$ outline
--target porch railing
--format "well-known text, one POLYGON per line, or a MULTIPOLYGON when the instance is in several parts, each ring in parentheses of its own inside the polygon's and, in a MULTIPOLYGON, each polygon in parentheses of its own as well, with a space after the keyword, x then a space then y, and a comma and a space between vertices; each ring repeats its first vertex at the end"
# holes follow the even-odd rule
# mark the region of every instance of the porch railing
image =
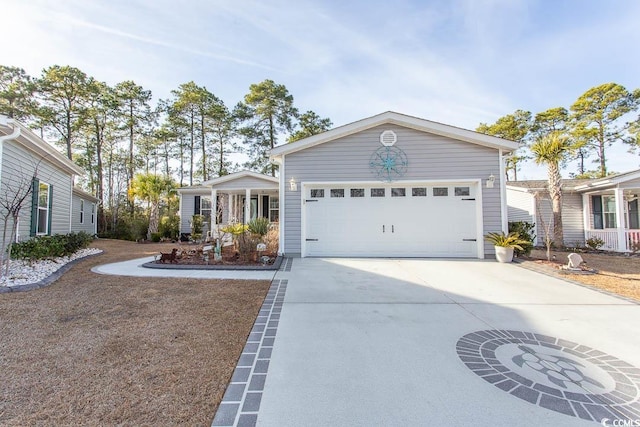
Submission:
POLYGON ((598 238, 604 241, 604 245, 600 249, 611 251, 621 252, 634 251, 634 249, 640 248, 640 229, 631 229, 625 230, 625 237, 626 247, 619 249, 618 238, 618 231, 614 229, 612 230, 586 230, 586 239, 593 238, 598 238))

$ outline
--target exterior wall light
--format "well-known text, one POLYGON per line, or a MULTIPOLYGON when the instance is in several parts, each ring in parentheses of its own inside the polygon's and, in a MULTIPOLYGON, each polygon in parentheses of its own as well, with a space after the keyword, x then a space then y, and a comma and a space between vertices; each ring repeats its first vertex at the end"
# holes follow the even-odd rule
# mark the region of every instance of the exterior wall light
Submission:
POLYGON ((486 187, 489 188, 493 188, 494 186, 495 181, 495 177, 492 173, 488 178, 486 182, 486 187))
POLYGON ((290 190, 293 191, 297 191, 297 184, 294 178, 292 177, 289 182, 290 186, 290 190))

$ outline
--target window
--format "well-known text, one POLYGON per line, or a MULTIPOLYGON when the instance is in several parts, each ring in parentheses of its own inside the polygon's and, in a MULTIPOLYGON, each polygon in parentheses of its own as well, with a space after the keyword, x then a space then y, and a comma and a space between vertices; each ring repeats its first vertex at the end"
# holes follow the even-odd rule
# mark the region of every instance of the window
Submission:
POLYGON ((350 196, 353 198, 359 198, 364 197, 365 193, 365 190, 362 188, 359 188, 355 189, 351 189, 350 192, 350 196))
POLYGON ((385 188, 372 188, 371 191, 371 197, 385 197, 385 188))
POLYGON ((96 205, 94 202, 91 206, 91 224, 94 224, 95 218, 95 211, 96 205))
POLYGON ((271 222, 279 222, 279 198, 274 196, 270 196, 269 199, 269 218, 271 222))
POLYGON ((427 196, 427 192, 425 187, 420 187, 416 188, 412 188, 412 196, 415 197, 425 197, 427 196))
POLYGON ((602 208, 604 223, 604 228, 617 228, 616 221, 616 204, 614 196, 602 196, 602 204, 603 210, 602 208))
POLYGON ((406 189, 404 188, 392 188, 391 191, 391 197, 405 197, 406 195, 406 189))
POLYGON ((212 205, 211 200, 211 196, 201 196, 200 199, 200 215, 204 216, 206 221, 209 221, 211 217, 212 205))
POLYGON ((344 196, 344 189, 331 189, 330 192, 330 197, 335 198, 343 198, 344 196))
POLYGON ((80 223, 83 224, 84 224, 84 201, 82 198, 80 201, 80 223))
POLYGON ((312 198, 324 198, 324 189, 311 189, 311 193, 310 193, 312 198))
POLYGON ((46 183, 40 182, 38 186, 37 211, 36 234, 41 235, 49 234, 49 218, 50 212, 49 208, 50 194, 50 185, 46 183))
POLYGON ((448 196, 448 188, 446 187, 434 187, 433 190, 433 195, 437 197, 446 196, 448 196))
POLYGON ((470 188, 468 187, 455 187, 454 192, 455 196, 470 196, 470 188))

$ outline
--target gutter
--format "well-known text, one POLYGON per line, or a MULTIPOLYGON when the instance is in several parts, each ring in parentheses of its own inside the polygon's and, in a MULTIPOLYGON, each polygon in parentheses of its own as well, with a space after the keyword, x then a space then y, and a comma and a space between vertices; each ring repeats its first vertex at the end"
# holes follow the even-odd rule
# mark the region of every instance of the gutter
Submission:
POLYGON ((0 125, 12 128, 13 132, 9 135, 4 136, 0 136, 0 144, 6 141, 14 139, 20 136, 21 132, 21 128, 15 125, 15 121, 5 116, 0 115, 0 125))

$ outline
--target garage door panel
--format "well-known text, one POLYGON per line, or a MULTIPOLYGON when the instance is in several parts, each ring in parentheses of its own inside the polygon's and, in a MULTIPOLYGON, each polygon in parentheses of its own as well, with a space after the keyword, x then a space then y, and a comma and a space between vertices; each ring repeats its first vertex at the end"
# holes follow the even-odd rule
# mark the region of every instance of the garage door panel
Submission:
MULTIPOLYGON (((413 257, 476 257, 476 209, 475 200, 466 200, 454 195, 454 185, 447 185, 449 196, 433 196, 433 183, 427 187, 426 195, 413 196, 411 186, 387 185, 364 186, 355 184, 333 194, 344 194, 344 197, 331 197, 331 189, 336 187, 323 186, 325 197, 308 199, 305 204, 306 222, 306 256, 390 256, 413 257), (372 188, 385 188, 384 197, 372 197, 372 188), (361 196, 364 187, 364 197, 351 197, 351 188, 360 189, 353 193, 361 196)), ((474 188, 467 183, 471 194, 463 198, 474 199, 474 188)), ((425 194, 423 190, 416 194, 425 194)))

